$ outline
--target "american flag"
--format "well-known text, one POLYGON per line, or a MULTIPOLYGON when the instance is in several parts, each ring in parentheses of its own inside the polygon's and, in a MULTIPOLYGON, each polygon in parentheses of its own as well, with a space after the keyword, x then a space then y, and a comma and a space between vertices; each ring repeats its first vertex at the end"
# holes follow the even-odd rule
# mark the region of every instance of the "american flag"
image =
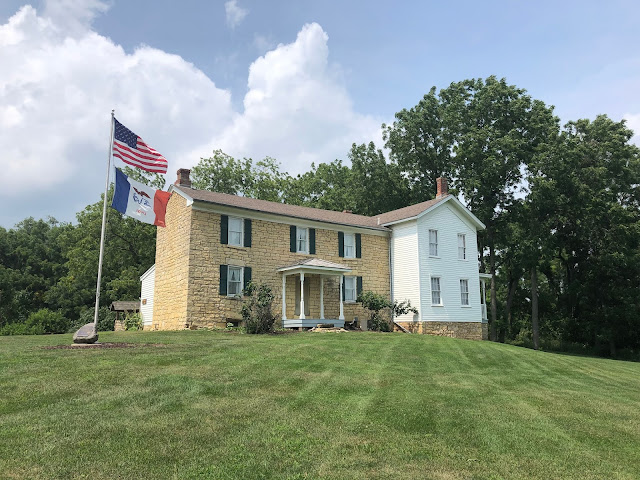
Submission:
POLYGON ((115 123, 113 147, 113 156, 132 166, 142 169, 149 172, 163 173, 167 173, 168 162, 161 154, 147 144, 138 136, 119 122, 114 118, 115 123))

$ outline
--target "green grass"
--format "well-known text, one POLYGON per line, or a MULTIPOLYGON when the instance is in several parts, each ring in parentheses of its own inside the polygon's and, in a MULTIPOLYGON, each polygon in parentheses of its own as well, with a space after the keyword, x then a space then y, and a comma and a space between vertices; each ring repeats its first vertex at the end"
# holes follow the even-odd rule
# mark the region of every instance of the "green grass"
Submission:
POLYGON ((101 342, 159 343, 164 346, 91 350, 50 350, 42 346, 71 343, 71 335, 19 337, 0 337, 0 478, 173 478, 258 479, 262 478, 517 479, 523 478, 628 479, 640 477, 640 364, 539 352, 505 345, 416 335, 363 333, 260 336, 195 331, 189 332, 101 333, 101 342))

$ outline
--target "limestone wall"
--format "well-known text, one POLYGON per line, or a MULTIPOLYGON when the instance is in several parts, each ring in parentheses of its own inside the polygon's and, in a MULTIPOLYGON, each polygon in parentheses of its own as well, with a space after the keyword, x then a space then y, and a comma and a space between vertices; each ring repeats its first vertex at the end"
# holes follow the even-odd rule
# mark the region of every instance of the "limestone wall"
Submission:
POLYGON ((474 340, 487 340, 488 336, 487 323, 475 322, 437 322, 433 321, 419 322, 414 322, 401 321, 397 322, 410 332, 420 334, 426 334, 474 340))
MULTIPOLYGON (((252 219, 252 247, 238 247, 220 244, 220 214, 195 210, 191 211, 191 232, 189 258, 189 294, 186 312, 189 321, 198 326, 224 326, 228 319, 241 319, 240 310, 242 301, 219 294, 220 264, 252 267, 252 281, 270 284, 276 296, 274 303, 274 313, 279 320, 282 316, 281 307, 282 275, 277 272, 278 268, 295 263, 306 258, 317 258, 348 265, 354 270, 350 275, 363 276, 363 290, 371 290, 389 297, 389 245, 387 236, 362 234, 362 259, 349 259, 338 257, 338 226, 333 230, 316 228, 316 256, 289 252, 289 224, 270 222, 256 219, 252 219)), ((324 294, 325 318, 337 318, 339 314, 339 277, 325 277, 324 294)), ((305 275, 305 280, 310 282, 310 296, 304 300, 309 303, 311 317, 318 318, 320 313, 319 294, 320 279, 318 275, 305 275)), ((298 318, 294 315, 295 303, 295 283, 300 280, 297 275, 287 277, 286 290, 287 318, 298 318)), ((355 316, 363 319, 367 312, 358 304, 344 304, 345 320, 350 321, 355 316)))
POLYGON ((189 269, 189 248, 191 233, 191 220, 192 212, 191 207, 187 207, 185 199, 173 192, 167 206, 165 228, 157 227, 156 260, 153 317, 153 324, 144 328, 167 330, 183 329, 187 321, 187 308, 189 269))

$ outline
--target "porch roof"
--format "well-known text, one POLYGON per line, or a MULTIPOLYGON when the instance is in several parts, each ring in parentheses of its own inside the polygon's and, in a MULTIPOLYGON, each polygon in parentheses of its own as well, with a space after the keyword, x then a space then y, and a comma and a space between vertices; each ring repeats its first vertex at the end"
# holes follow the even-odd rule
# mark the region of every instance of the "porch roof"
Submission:
POLYGON ((279 268, 277 271, 286 274, 291 274, 303 272, 308 273, 314 273, 332 275, 339 275, 347 273, 352 270, 349 266, 328 261, 316 258, 308 258, 297 263, 279 268))

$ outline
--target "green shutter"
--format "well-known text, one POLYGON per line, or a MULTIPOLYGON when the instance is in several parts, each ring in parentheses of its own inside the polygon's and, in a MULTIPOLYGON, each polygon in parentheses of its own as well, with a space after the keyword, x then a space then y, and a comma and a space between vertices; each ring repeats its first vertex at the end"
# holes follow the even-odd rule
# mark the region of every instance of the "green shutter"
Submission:
POLYGON ((355 235, 356 249, 356 258, 361 258, 361 235, 360 233, 356 233, 355 235))
POLYGON ((252 223, 251 219, 244 219, 244 246, 247 247, 251 247, 252 241, 252 223))
POLYGON ((252 277, 252 271, 251 267, 244 267, 244 283, 243 287, 246 289, 251 281, 252 277))
POLYGON ((344 257, 344 233, 342 232, 338 232, 338 245, 339 257, 344 257))
POLYGON ((316 253, 316 238, 315 233, 316 233, 314 228, 309 228, 309 254, 315 255, 316 253))
POLYGON ((358 276, 356 280, 356 295, 358 298, 362 294, 363 286, 362 276, 358 276))
POLYGON ((342 298, 343 302, 345 300, 346 288, 346 279, 343 275, 342 280, 342 298))
POLYGON ((290 252, 295 252, 297 251, 296 244, 296 235, 297 231, 296 226, 292 225, 290 227, 290 252))
POLYGON ((228 244, 228 216, 226 215, 221 215, 221 240, 221 244, 228 244))
POLYGON ((220 295, 227 295, 227 280, 228 266, 226 265, 220 265, 220 295))

